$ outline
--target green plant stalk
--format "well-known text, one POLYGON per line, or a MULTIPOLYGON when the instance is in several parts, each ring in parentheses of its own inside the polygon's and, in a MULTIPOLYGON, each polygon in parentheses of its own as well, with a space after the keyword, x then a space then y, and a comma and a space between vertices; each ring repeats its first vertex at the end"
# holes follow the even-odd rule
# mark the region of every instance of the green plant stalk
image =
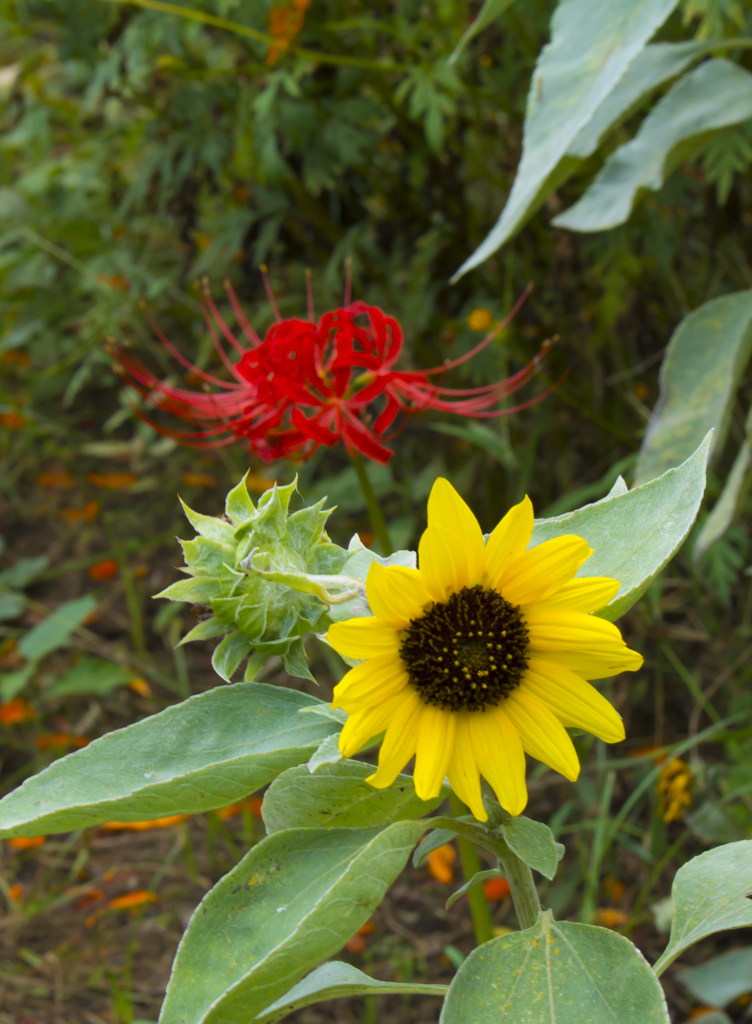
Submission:
POLYGON ((393 554, 393 548, 384 516, 380 505, 370 482, 362 456, 356 453, 350 453, 350 458, 356 473, 366 504, 374 531, 382 550, 382 554, 386 556, 393 554))
POLYGON ((516 914, 521 930, 533 927, 537 922, 541 912, 541 906, 531 869, 505 844, 506 852, 499 852, 498 856, 499 862, 508 883, 516 914))
MULTIPOLYGON (((490 908, 482 885, 476 885, 469 890, 468 896, 477 944, 481 945, 493 938, 494 934, 490 908)), ((483 868, 475 844, 463 837, 459 836, 457 838, 463 872, 464 880, 468 881, 483 868)), ((469 812, 453 791, 450 796, 451 807, 454 817, 459 817, 469 812)))

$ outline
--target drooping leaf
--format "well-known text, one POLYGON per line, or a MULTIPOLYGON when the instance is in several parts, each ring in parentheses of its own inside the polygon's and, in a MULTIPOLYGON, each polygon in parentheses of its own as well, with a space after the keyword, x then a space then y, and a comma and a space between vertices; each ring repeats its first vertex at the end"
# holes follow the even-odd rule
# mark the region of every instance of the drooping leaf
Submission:
POLYGON ((449 58, 447 63, 451 65, 455 63, 460 54, 471 40, 503 13, 511 4, 514 0, 484 0, 482 7, 469 27, 463 34, 455 49, 449 58))
POLYGON ((673 914, 669 943, 653 969, 658 976, 687 948, 707 936, 721 931, 752 925, 752 901, 748 898, 752 892, 752 841, 745 840, 718 847, 694 858, 680 868, 675 877, 672 888, 673 914))
POLYGON ((710 51, 713 45, 707 41, 692 40, 681 43, 660 43, 648 45, 638 53, 623 75, 570 146, 566 155, 583 159, 593 154, 607 131, 612 130, 628 117, 635 108, 660 86, 681 74, 692 62, 710 51))
POLYGON ((536 1024, 632 1024, 670 1024, 666 1004, 660 984, 640 952, 627 938, 607 929, 585 924, 554 921, 550 911, 544 911, 535 927, 496 938, 475 949, 461 966, 450 987, 440 1018, 441 1024, 497 1024, 502 1021, 536 1024))
POLYGON ((284 996, 266 1009, 255 1020, 255 1024, 275 1024, 290 1013, 305 1006, 325 1000, 350 996, 401 994, 414 994, 444 996, 449 987, 443 985, 419 984, 412 982, 385 982, 370 977, 346 962, 333 961, 318 968, 296 985, 284 996))
POLYGON ((127 727, 102 736, 83 749, 58 760, 0 801, 0 837, 62 832, 108 820, 137 821, 180 813, 190 814, 227 805, 265 785, 285 769, 308 759, 324 738, 339 726, 322 716, 298 714, 299 709, 318 703, 317 699, 290 689, 256 683, 216 688, 127 727))
POLYGON ((105 696, 117 687, 137 678, 140 674, 102 658, 84 657, 78 662, 47 691, 47 696, 56 697, 75 694, 105 696))
POLYGON ((701 1002, 711 1006, 725 1006, 738 997, 752 990, 752 946, 723 953, 698 966, 677 972, 676 977, 701 1002))
POLYGON ((458 832, 454 829, 442 828, 440 827, 434 828, 430 822, 426 825, 432 829, 428 834, 421 842, 416 849, 413 856, 413 866, 417 868, 421 867, 426 861, 429 853, 452 841, 456 836, 458 832))
POLYGON ((556 842, 553 833, 544 823, 520 815, 509 819, 501 828, 503 836, 511 850, 529 866, 551 880, 554 876, 565 849, 563 845, 556 842))
POLYGON ((620 0, 560 0, 551 22, 551 41, 539 55, 528 96, 523 138, 523 152, 511 193, 499 220, 487 238, 455 275, 455 279, 481 263, 516 233, 525 221, 570 171, 561 165, 570 146, 620 80, 633 60, 676 6, 676 0, 642 0, 638 3, 624 3, 620 0))
POLYGON ((19 650, 28 660, 39 661, 53 651, 65 645, 73 632, 96 607, 96 599, 92 594, 62 604, 49 616, 24 635, 18 645, 19 650))
POLYGON ((575 534, 587 540, 594 552, 577 573, 581 576, 604 576, 618 579, 622 586, 613 601, 598 614, 613 622, 635 603, 658 573, 680 547, 695 520, 705 488, 705 470, 711 438, 709 434, 693 454, 678 468, 669 470, 659 477, 629 491, 606 498, 573 512, 549 519, 535 521, 532 546, 564 534, 575 534))
POLYGON ((389 885, 400 872, 423 827, 420 823, 403 821, 381 829, 293 829, 272 834, 254 847, 205 897, 190 922, 178 949, 160 1019, 163 1024, 249 1024, 323 959, 333 953, 368 920, 389 885))
POLYGON ((268 834, 290 827, 338 826, 363 827, 423 817, 445 799, 446 793, 428 802, 421 801, 416 795, 412 777, 401 774, 387 789, 376 789, 365 781, 374 771, 373 767, 355 760, 345 759, 335 764, 323 765, 312 774, 306 766, 289 769, 275 780, 265 794, 262 813, 268 834))
POLYGON ((752 482, 752 409, 747 416, 744 441, 737 454, 736 458, 720 495, 704 523, 695 543, 693 554, 694 560, 698 561, 707 549, 716 541, 723 537, 740 513, 752 482))
POLYGON ((646 189, 659 191, 670 171, 696 153, 712 133, 728 126, 741 123, 752 117, 752 75, 725 59, 718 58, 705 63, 679 80, 649 113, 634 139, 620 147, 610 155, 596 179, 577 203, 554 219, 555 226, 581 232, 600 231, 615 227, 628 219, 640 192, 646 189))
POLYGON ((501 869, 491 869, 482 871, 476 873, 447 899, 444 909, 449 910, 451 906, 474 887, 487 881, 506 877, 501 869))
POLYGON ((709 429, 715 429, 711 453, 721 452, 725 442, 733 403, 742 375, 752 353, 752 289, 714 299, 697 308, 680 323, 671 338, 660 370, 660 396, 650 421, 637 464, 636 483, 641 484, 680 464, 694 451, 709 429))

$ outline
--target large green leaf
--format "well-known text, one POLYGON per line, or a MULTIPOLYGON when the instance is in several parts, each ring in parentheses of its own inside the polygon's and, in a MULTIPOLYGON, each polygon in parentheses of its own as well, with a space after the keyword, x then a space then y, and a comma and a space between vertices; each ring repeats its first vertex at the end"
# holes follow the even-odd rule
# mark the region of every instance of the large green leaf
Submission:
POLYGON ((752 901, 748 898, 752 893, 752 840, 745 840, 716 848, 694 858, 680 868, 675 877, 672 888, 673 916, 669 942, 666 949, 654 966, 655 973, 659 975, 691 945, 716 932, 752 925, 752 901))
POLYGON ((580 232, 600 231, 625 223, 639 194, 644 189, 659 191, 667 175, 677 166, 696 153, 712 133, 752 118, 752 76, 738 66, 724 59, 715 59, 705 63, 676 82, 645 119, 635 137, 610 155, 596 179, 574 206, 556 217, 553 223, 557 226, 580 232))
POLYGON ((327 735, 339 728, 337 723, 318 715, 297 713, 319 700, 285 688, 253 683, 239 683, 229 687, 217 687, 151 717, 101 737, 83 749, 57 761, 0 801, 0 837, 60 832, 109 820, 138 821, 178 813, 195 813, 225 805, 265 785, 285 769, 308 759, 327 735))
POLYGON ((564 1024, 668 1024, 669 1018, 661 986, 638 950, 628 939, 612 931, 591 925, 555 921, 547 910, 533 928, 496 938, 474 950, 461 966, 450 987, 440 1019, 442 1024, 564 1024))
POLYGON ((733 403, 742 375, 752 352, 752 289, 720 297, 703 304, 682 321, 671 337, 660 371, 660 397, 651 418, 636 468, 636 483, 643 483, 680 464, 694 451, 709 429, 715 429, 712 452, 720 452, 725 441, 733 403))
POLYGON ((560 0, 551 22, 551 41, 539 55, 528 96, 523 138, 522 156, 509 198, 498 222, 484 242, 462 266, 454 279, 480 264, 509 239, 569 171, 559 168, 570 146, 620 80, 633 60, 674 9, 678 0, 634 0, 630 4, 619 0, 560 0))
POLYGON ((650 44, 638 53, 620 80, 570 146, 567 152, 568 156, 584 159, 593 154, 607 131, 612 130, 634 111, 650 94, 660 86, 681 74, 692 62, 712 49, 711 42, 694 40, 677 44, 669 43, 650 44))
POLYGON ((711 438, 707 436, 692 455, 678 468, 669 470, 659 477, 629 491, 610 496, 576 511, 549 519, 536 521, 533 533, 532 547, 562 534, 575 534, 587 540, 594 552, 576 575, 612 577, 620 581, 620 589, 613 601, 598 614, 613 622, 635 603, 658 573, 678 549, 687 535, 697 515, 705 488, 705 472, 711 438))
POLYGON ((375 769, 361 762, 346 759, 334 764, 325 764, 312 774, 306 765, 287 770, 275 780, 265 795, 262 812, 268 834, 290 827, 335 826, 363 827, 425 816, 446 798, 445 792, 433 800, 424 803, 416 795, 412 777, 401 774, 387 789, 376 789, 365 781, 375 769))
POLYGON ((160 1024, 249 1024, 319 962, 339 949, 367 920, 403 866, 424 825, 406 820, 381 829, 294 829, 275 833, 251 849, 241 862, 216 885, 198 907, 179 946, 161 1014, 160 1024))
POLYGON ((351 996, 402 994, 416 994, 444 996, 448 988, 444 985, 421 984, 413 982, 387 982, 372 978, 346 962, 334 961, 322 965, 296 985, 284 996, 269 1007, 255 1019, 255 1024, 275 1024, 290 1013, 313 1003, 340 997, 351 996))
POLYGON ((711 1006, 724 1006, 740 996, 752 990, 752 946, 723 953, 698 966, 677 972, 676 976, 699 1001, 711 1006))

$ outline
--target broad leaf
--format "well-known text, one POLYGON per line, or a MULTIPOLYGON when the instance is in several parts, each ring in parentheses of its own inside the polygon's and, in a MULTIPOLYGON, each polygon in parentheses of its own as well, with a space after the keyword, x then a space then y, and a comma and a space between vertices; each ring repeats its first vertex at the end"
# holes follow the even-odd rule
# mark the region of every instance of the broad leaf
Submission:
POLYGON ((345 962, 333 961, 318 968, 296 985, 284 996, 269 1007, 255 1019, 255 1024, 275 1024, 290 1013, 310 1004, 339 997, 352 996, 402 994, 415 994, 444 996, 448 989, 445 985, 420 984, 413 982, 387 982, 372 978, 345 962))
POLYGON ((551 880, 554 876, 565 849, 563 845, 556 842, 553 833, 545 824, 523 816, 511 818, 500 828, 509 848, 526 864, 551 880))
POLYGON ((723 59, 715 59, 705 63, 679 80, 648 114, 635 137, 610 155, 596 179, 574 206, 555 218, 555 226, 581 232, 592 232, 612 228, 627 221, 640 191, 647 189, 658 192, 669 172, 698 152, 710 134, 728 126, 741 123, 752 117, 752 76, 737 65, 723 59))
POLYGON ((671 337, 660 371, 660 396, 650 421, 637 464, 636 479, 638 484, 648 481, 685 460, 697 447, 710 429, 715 429, 711 452, 720 452, 725 441, 734 400, 742 375, 752 353, 752 290, 721 296, 702 305, 683 320, 671 337))
POLYGON ((693 61, 712 50, 712 43, 705 41, 690 41, 681 43, 661 43, 648 45, 635 57, 623 76, 570 146, 566 155, 585 159, 593 154, 607 131, 614 129, 624 120, 657 88, 681 74, 693 61))
POLYGON ((274 781, 265 794, 262 813, 268 834, 290 827, 337 826, 364 827, 424 816, 445 799, 446 792, 431 801, 423 802, 416 795, 412 777, 401 774, 387 789, 376 789, 365 781, 374 771, 373 767, 354 760, 345 759, 337 763, 320 766, 313 775, 305 765, 287 770, 274 781))
POLYGON ((191 814, 227 805, 265 785, 285 769, 308 759, 325 737, 339 726, 322 716, 298 714, 299 710, 319 702, 315 698, 281 687, 242 683, 216 688, 127 727, 101 737, 84 748, 57 761, 0 801, 0 838, 67 831, 108 820, 137 821, 180 813, 191 814))
POLYGON ((724 1006, 740 996, 752 990, 752 946, 725 952, 696 967, 676 972, 676 977, 699 1001, 711 1006, 724 1006))
POLYGON ((190 922, 177 953, 160 1018, 161 1024, 249 1024, 324 958, 334 953, 364 924, 402 868, 423 827, 419 822, 398 822, 383 829, 295 829, 274 833, 255 846, 205 897, 190 922))
POLYGON ((607 576, 620 580, 620 589, 613 601, 598 614, 613 622, 632 606, 681 545, 695 520, 704 493, 706 465, 711 438, 710 434, 682 465, 628 492, 605 498, 581 509, 550 519, 536 521, 531 546, 564 534, 575 534, 587 540, 594 552, 578 572, 577 576, 607 576))
POLYGON ((138 673, 101 658, 83 657, 46 692, 46 696, 55 697, 74 694, 104 696, 116 688, 138 678, 138 673))
POLYGON ((62 604, 44 620, 25 634, 18 645, 19 652, 32 661, 39 661, 53 651, 65 645, 73 632, 96 607, 96 600, 91 594, 62 604))
POLYGON ((628 939, 612 931, 591 925, 555 921, 547 910, 533 928, 494 939, 474 950, 461 966, 450 987, 440 1019, 441 1024, 518 1024, 584 1024, 670 1024, 662 988, 641 954, 628 939))
POLYGON ((630 4, 619 0, 561 0, 551 21, 551 41, 539 55, 528 96, 523 138, 523 152, 514 183, 506 205, 497 224, 478 250, 463 264, 454 279, 480 264, 516 233, 525 221, 569 172, 560 166, 570 146, 620 80, 633 60, 674 9, 678 0, 639 0, 630 4))
POLYGON ((653 968, 658 976, 689 946, 716 932, 752 925, 752 901, 748 898, 752 891, 752 841, 746 840, 715 848, 694 858, 679 869, 672 885, 673 917, 668 946, 653 968))
POLYGON ((0 572, 0 586, 16 589, 21 589, 25 587, 41 572, 47 567, 49 560, 47 556, 36 556, 19 559, 13 566, 0 572))

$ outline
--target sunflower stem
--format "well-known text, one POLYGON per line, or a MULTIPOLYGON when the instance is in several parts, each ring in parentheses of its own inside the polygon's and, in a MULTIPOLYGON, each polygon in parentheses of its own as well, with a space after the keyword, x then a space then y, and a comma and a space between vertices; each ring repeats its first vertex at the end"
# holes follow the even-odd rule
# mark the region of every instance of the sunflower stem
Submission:
MULTIPOLYGON (((494 937, 493 924, 489 905, 482 885, 475 885, 468 891, 468 896, 477 944, 481 945, 494 937)), ((477 849, 474 843, 464 837, 458 836, 457 838, 465 882, 469 880, 482 869, 477 849)), ((453 791, 450 796, 451 806, 454 817, 460 817, 469 811, 453 791)))
POLYGON ((504 843, 506 851, 498 854, 500 864, 510 888, 510 892, 519 924, 522 930, 532 927, 537 923, 541 910, 540 902, 531 869, 504 843))
POLYGON ((393 550, 386 523, 382 510, 369 479, 364 461, 360 454, 353 452, 349 452, 350 458, 356 473, 366 504, 374 531, 384 556, 392 555, 393 550))

